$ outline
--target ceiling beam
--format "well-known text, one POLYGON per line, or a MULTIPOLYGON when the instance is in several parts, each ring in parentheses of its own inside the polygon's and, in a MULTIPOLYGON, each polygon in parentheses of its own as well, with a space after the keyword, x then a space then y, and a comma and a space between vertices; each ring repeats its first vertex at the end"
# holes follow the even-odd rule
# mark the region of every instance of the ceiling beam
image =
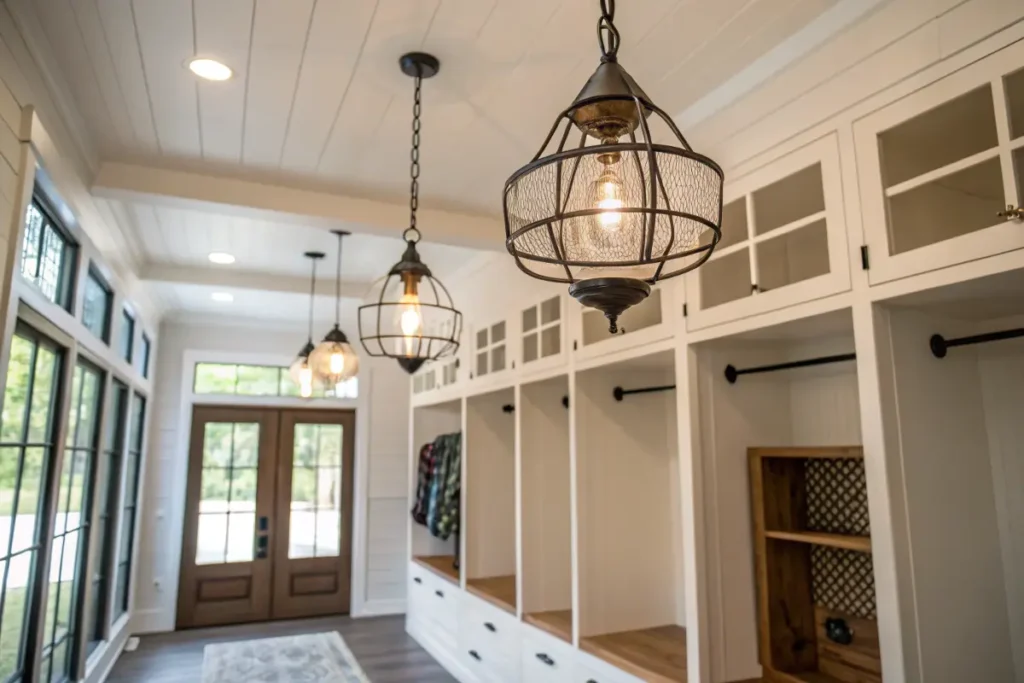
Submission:
MULTIPOLYGON (((189 266, 150 262, 143 265, 141 278, 144 282, 159 283, 184 284, 230 289, 300 294, 308 296, 310 289, 310 278, 271 274, 263 272, 239 270, 231 268, 213 268, 189 266)), ((342 299, 363 299, 372 286, 372 282, 342 279, 342 299)), ((336 281, 334 278, 321 278, 317 280, 316 295, 320 297, 334 297, 336 281)))
MULTIPOLYGON (((409 224, 409 208, 407 203, 397 203, 314 190, 307 190, 203 172, 185 171, 114 162, 103 162, 94 180, 92 191, 96 196, 121 201, 153 204, 248 217, 260 220, 318 226, 327 229, 345 228, 355 232, 398 237, 409 224)), ((431 242, 479 249, 498 250, 502 248, 504 228, 501 222, 491 217, 424 208, 419 208, 418 223, 431 242)))

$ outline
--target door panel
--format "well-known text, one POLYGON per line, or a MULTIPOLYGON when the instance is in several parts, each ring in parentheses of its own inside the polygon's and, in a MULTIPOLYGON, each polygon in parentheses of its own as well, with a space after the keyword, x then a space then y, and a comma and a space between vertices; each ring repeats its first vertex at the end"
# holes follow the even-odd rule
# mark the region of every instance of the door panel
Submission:
POLYGON ((277 481, 276 527, 273 616, 279 618, 348 613, 350 602, 351 539, 355 418, 353 411, 283 411, 281 417, 277 481))
POLYGON ((208 407, 196 406, 193 412, 186 509, 186 523, 179 594, 178 626, 187 627, 265 620, 271 616, 272 530, 270 522, 274 504, 274 471, 278 432, 278 413, 274 410, 208 407))

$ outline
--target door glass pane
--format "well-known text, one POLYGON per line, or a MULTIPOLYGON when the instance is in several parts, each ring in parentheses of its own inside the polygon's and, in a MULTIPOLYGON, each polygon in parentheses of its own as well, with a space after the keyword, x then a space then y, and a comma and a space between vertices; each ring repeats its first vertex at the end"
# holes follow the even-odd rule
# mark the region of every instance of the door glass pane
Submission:
POLYGON ((703 310, 752 295, 751 273, 748 249, 744 248, 720 258, 709 261, 702 266, 698 272, 701 280, 701 307, 703 310))
POLYGON ((1024 137, 1024 68, 1005 77, 1004 81, 1010 125, 1011 138, 1017 138, 1024 137))
POLYGON ((342 474, 344 439, 343 426, 335 424, 302 424, 295 424, 293 448, 292 489, 289 525, 289 559, 338 556, 340 552, 342 496, 343 487, 342 474))
POLYGON ((203 458, 196 555, 196 564, 211 564, 252 561, 254 554, 256 499, 258 471, 259 423, 210 422, 204 425, 203 458))
POLYGON ((820 164, 816 164, 756 191, 753 196, 756 233, 761 235, 794 222, 825 210, 822 173, 820 164))
POLYGON ((787 232, 781 235, 757 244, 756 249, 759 278, 759 290, 765 292, 829 273, 829 261, 827 229, 825 219, 799 229, 787 232))
POLYGON ((890 254, 898 254, 990 227, 998 223, 997 214, 1005 208, 1005 195, 1000 161, 997 157, 888 198, 890 254))
POLYGON ((884 187, 888 188, 997 146, 998 142, 991 86, 985 85, 885 131, 878 136, 884 187))

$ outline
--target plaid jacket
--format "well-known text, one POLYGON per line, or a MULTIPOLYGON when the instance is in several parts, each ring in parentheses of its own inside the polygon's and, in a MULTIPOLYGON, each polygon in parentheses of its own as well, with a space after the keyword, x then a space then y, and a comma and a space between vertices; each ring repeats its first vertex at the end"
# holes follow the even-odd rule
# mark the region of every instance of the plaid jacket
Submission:
POLYGON ((432 446, 432 469, 430 479, 426 524, 431 534, 445 541, 459 530, 461 481, 461 434, 456 433, 438 437, 432 446))

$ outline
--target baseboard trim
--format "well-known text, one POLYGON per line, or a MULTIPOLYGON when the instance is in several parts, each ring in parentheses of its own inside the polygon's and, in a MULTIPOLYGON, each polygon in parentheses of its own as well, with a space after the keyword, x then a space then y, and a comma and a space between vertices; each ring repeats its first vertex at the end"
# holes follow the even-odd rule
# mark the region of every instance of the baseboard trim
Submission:
POLYGON ((102 653, 97 657, 93 666, 87 670, 83 683, 104 683, 121 655, 130 635, 126 619, 120 629, 106 646, 102 653))
POLYGON ((402 599, 395 599, 391 600, 371 600, 363 603, 358 611, 353 610, 351 616, 354 618, 360 618, 404 614, 406 611, 406 600, 402 599))
POLYGON ((173 632, 175 630, 174 619, 174 615, 169 616, 164 610, 147 610, 137 611, 132 614, 130 625, 130 630, 133 635, 138 635, 173 632))
POLYGON ((481 683, 469 670, 463 666, 456 655, 440 645, 430 637, 429 633, 413 619, 406 619, 406 632, 444 668, 461 683, 481 683))

